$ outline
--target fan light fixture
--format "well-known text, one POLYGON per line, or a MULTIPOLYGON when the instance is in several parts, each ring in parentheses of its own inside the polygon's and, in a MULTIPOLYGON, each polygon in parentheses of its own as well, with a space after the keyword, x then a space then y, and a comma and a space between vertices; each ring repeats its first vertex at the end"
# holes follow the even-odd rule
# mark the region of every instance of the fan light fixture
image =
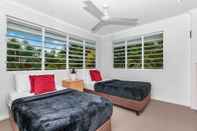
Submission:
POLYGON ((109 12, 109 5, 108 7, 106 0, 103 6, 103 11, 102 11, 98 8, 96 6, 92 1, 88 0, 87 0, 83 2, 86 6, 85 5, 84 10, 85 10, 93 16, 97 18, 99 20, 99 24, 98 22, 92 29, 92 32, 96 32, 102 28, 103 26, 110 25, 121 25, 134 26, 138 24, 138 19, 134 18, 135 19, 125 18, 116 18, 110 17, 109 12))

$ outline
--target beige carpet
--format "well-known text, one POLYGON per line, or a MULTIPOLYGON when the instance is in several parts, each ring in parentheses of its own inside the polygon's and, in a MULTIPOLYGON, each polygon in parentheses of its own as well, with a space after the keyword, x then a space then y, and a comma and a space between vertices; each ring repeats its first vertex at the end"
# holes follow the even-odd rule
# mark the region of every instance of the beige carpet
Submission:
MULTIPOLYGON (((118 107, 114 107, 114 112, 112 118, 112 131, 197 131, 197 112, 191 110, 185 107, 160 102, 156 101, 152 101, 145 111, 144 113, 139 116, 136 116, 133 112, 118 107)), ((11 128, 9 124, 10 124, 8 120, 1 122, 0 123, 0 131, 11 131, 11 128)))

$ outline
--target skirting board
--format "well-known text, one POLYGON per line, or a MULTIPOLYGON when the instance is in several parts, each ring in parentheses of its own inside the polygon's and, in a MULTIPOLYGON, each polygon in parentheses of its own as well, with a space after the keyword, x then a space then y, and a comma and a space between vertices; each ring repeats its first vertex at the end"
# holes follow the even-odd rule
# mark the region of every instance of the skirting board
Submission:
POLYGON ((157 97, 151 96, 151 99, 154 100, 166 103, 177 105, 187 107, 193 109, 188 105, 186 105, 181 103, 173 102, 175 101, 165 99, 165 100, 157 97))
POLYGON ((190 108, 193 110, 197 111, 197 106, 193 106, 193 104, 190 108))
POLYGON ((9 114, 5 114, 7 115, 0 115, 0 121, 2 121, 8 119, 9 119, 9 114))

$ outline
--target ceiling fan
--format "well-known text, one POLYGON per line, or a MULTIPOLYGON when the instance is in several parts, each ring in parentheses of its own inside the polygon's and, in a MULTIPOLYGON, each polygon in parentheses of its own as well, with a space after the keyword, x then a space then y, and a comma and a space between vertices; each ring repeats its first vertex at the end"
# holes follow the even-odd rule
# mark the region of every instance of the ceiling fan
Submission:
POLYGON ((138 19, 121 18, 110 17, 109 14, 109 6, 106 4, 103 5, 103 11, 99 10, 92 1, 88 0, 87 0, 83 2, 86 6, 84 8, 86 11, 95 17, 99 20, 101 21, 95 25, 91 30, 93 31, 91 32, 96 32, 102 28, 103 26, 110 25, 121 25, 134 26, 138 24, 138 19))

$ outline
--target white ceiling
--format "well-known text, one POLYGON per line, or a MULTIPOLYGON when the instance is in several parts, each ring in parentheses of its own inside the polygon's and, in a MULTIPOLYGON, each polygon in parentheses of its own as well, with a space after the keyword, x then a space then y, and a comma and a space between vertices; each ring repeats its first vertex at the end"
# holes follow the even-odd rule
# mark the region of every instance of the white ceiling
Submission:
MULTIPOLYGON (((185 12, 193 8, 197 8, 197 0, 182 0, 183 2, 178 4, 177 0, 107 0, 108 5, 110 6, 110 11, 109 9, 110 16, 115 17, 138 18, 141 25, 147 23, 168 17, 180 14, 185 12)), ((52 16, 60 19, 64 21, 72 24, 78 26, 87 30, 91 30, 91 29, 98 21, 98 20, 85 11, 83 9, 84 6, 83 1, 85 0, 13 0, 19 3, 23 4, 33 9, 38 10, 42 12, 52 16)), ((123 29, 129 28, 131 27, 119 26, 108 26, 103 28, 98 32, 96 33, 103 35, 119 31, 123 29)), ((101 10, 105 0, 92 0, 101 10)))

